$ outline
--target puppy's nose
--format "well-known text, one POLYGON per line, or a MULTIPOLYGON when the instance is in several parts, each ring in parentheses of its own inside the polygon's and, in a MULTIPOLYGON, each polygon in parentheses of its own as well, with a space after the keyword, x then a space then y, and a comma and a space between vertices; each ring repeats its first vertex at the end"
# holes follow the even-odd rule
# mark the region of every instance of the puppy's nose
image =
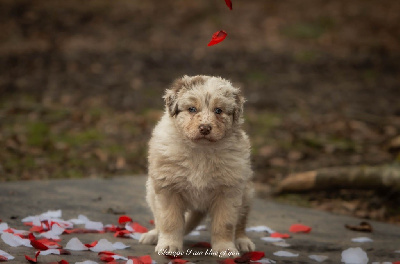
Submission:
POLYGON ((202 135, 206 135, 210 134, 210 133, 212 129, 213 128, 209 125, 202 124, 199 126, 199 130, 202 135))

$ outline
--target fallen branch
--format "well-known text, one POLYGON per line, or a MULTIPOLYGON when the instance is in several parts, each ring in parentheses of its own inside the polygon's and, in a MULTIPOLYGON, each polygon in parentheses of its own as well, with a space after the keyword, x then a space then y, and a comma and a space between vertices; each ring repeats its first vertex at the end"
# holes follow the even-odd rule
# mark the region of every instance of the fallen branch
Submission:
POLYGON ((382 166, 378 167, 360 166, 355 167, 342 167, 328 168, 300 173, 292 174, 290 175, 278 184, 275 189, 275 193, 290 192, 302 192, 322 190, 347 189, 368 189, 375 190, 380 189, 385 190, 400 191, 400 168, 393 166, 382 166))

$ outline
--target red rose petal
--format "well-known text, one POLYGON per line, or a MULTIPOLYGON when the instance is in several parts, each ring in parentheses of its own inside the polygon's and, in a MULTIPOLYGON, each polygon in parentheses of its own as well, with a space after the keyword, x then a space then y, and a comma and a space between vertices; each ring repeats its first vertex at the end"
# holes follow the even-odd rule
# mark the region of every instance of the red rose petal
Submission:
POLYGON ((26 260, 27 260, 32 263, 37 263, 37 259, 40 253, 40 250, 36 252, 35 257, 34 259, 26 255, 25 256, 26 260))
POLYGON ((131 232, 127 230, 123 230, 116 232, 114 235, 114 237, 125 237, 125 235, 130 234, 131 234, 131 232))
POLYGON ((232 9, 232 4, 231 0, 225 0, 226 5, 228 6, 231 11, 232 9))
POLYGON ((98 241, 95 241, 89 244, 84 244, 86 247, 91 248, 97 245, 98 243, 98 241))
MULTIPOLYGON (((62 246, 53 240, 47 239, 48 238, 44 238, 36 240, 49 248, 62 248, 62 246)), ((60 239, 59 241, 61 241, 60 239)))
POLYGON ((244 254, 240 257, 234 258, 235 262, 242 263, 246 263, 250 261, 255 261, 259 260, 265 256, 265 253, 260 251, 255 251, 251 252, 248 252, 244 254))
POLYGON ((41 226, 34 226, 28 231, 32 232, 36 232, 41 233, 45 231, 43 227, 41 226))
POLYGON ((102 251, 97 254, 99 255, 115 255, 115 253, 111 251, 102 251))
POLYGON ((176 258, 177 259, 173 259, 172 262, 171 260, 172 264, 174 264, 187 263, 189 261, 182 259, 176 258))
POLYGON ((70 263, 64 260, 62 260, 58 262, 51 262, 47 264, 68 264, 70 263))
POLYGON ((142 262, 144 263, 142 264, 150 264, 152 263, 152 259, 151 259, 150 255, 145 255, 140 257, 139 256, 139 260, 142 262))
POLYGON ((79 228, 75 228, 77 229, 72 229, 64 230, 64 233, 67 234, 71 234, 75 233, 79 234, 80 233, 104 233, 104 231, 95 230, 91 230, 79 228))
POLYGON ((101 255, 100 260, 107 262, 109 262, 114 261, 114 258, 112 256, 104 255, 106 256, 102 256, 101 255))
POLYGON ((9 259, 7 257, 0 255, 0 261, 6 261, 9 259))
POLYGON ((150 264, 152 263, 152 259, 151 259, 150 255, 146 255, 138 257, 134 256, 128 256, 128 260, 129 259, 133 260, 133 263, 136 264, 150 264))
POLYGON ((151 225, 155 225, 155 224, 154 220, 149 220, 149 222, 151 225))
POLYGON ((120 219, 118 220, 119 224, 124 224, 128 222, 132 222, 133 220, 129 217, 125 215, 122 216, 118 218, 120 219))
POLYGON ((294 224, 290 227, 289 231, 293 233, 309 233, 311 231, 311 227, 301 224, 294 224))
POLYGON ((35 248, 41 250, 45 250, 50 249, 47 246, 40 242, 36 240, 31 240, 30 244, 35 248))
POLYGON ((207 242, 199 242, 194 244, 190 247, 208 248, 211 248, 211 244, 207 242))
POLYGON ((278 238, 282 238, 287 239, 285 238, 290 238, 290 235, 288 234, 283 234, 276 232, 274 233, 273 233, 269 236, 271 237, 278 238))
POLYGON ((222 260, 217 263, 224 264, 237 264, 234 259, 224 259, 226 260, 222 260))
POLYGON ((36 237, 31 233, 29 233, 28 238, 28 239, 32 241, 32 240, 36 240, 36 237))
POLYGON ((225 31, 221 30, 219 31, 214 33, 211 40, 208 44, 208 46, 211 46, 219 43, 225 39, 227 35, 227 33, 225 31))
POLYGON ((133 229, 135 232, 140 233, 147 233, 148 231, 148 229, 135 222, 130 225, 133 229))

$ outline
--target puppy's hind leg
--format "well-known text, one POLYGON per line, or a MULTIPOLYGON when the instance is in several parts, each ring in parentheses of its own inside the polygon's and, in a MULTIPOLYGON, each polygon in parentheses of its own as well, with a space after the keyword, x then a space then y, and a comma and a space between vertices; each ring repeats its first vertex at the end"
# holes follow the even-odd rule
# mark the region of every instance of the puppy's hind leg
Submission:
POLYGON ((195 228, 197 227, 200 222, 201 222, 205 215, 205 213, 204 212, 196 211, 189 211, 185 216, 185 231, 184 233, 185 235, 189 233, 195 228))

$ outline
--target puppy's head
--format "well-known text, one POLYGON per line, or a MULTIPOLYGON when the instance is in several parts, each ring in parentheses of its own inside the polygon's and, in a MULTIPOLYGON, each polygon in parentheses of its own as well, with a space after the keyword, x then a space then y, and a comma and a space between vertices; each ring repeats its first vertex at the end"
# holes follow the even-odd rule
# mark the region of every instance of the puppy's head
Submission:
POLYGON ((166 104, 167 111, 173 120, 177 128, 189 139, 196 142, 215 142, 220 140, 227 136, 242 123, 242 116, 244 99, 238 88, 233 87, 230 82, 219 77, 201 76, 185 76, 176 80, 169 89, 167 89, 164 97, 166 104))

